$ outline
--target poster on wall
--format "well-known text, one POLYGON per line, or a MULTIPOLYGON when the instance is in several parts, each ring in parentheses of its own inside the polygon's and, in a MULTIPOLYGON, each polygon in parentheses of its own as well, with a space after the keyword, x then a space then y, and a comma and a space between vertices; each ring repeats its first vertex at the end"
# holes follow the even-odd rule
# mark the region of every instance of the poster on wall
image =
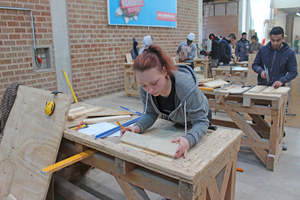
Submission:
POLYGON ((177 0, 107 0, 108 16, 108 24, 111 25, 137 26, 145 26, 164 27, 177 28, 177 0))

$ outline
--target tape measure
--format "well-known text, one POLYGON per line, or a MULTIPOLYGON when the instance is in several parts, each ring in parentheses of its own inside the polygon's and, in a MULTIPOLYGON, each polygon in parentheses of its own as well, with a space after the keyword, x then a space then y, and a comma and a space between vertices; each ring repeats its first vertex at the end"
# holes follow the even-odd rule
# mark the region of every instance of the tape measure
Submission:
MULTIPOLYGON (((53 101, 48 101, 50 102, 46 102, 45 111, 45 113, 49 116, 51 116, 53 113, 55 109, 55 102, 53 101)), ((58 94, 58 93, 62 93, 63 92, 55 91, 50 94, 54 94, 54 96, 58 94)))

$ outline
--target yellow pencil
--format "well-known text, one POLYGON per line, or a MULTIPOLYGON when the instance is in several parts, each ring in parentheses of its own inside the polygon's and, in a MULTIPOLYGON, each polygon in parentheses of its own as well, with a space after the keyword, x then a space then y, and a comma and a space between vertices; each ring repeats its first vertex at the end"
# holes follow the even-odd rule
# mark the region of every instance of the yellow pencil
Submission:
POLYGON ((121 128, 122 129, 124 130, 124 128, 116 119, 116 121, 121 128))

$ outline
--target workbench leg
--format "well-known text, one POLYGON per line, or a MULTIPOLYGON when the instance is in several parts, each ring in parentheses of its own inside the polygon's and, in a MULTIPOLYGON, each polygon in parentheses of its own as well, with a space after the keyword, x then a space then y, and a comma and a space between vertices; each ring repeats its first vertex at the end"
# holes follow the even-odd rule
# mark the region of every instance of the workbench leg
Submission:
POLYGON ((141 188, 124 181, 115 177, 116 180, 120 186, 124 193, 127 198, 127 199, 134 200, 150 200, 150 199, 146 193, 144 189, 141 188))
MULTIPOLYGON (((225 111, 236 124, 245 134, 248 138, 256 140, 260 140, 261 139, 259 135, 256 132, 239 114, 239 113, 232 111, 225 111)), ((267 156, 268 156, 267 152, 263 149, 255 147, 250 146, 251 148, 264 164, 267 166, 267 156)))
POLYGON ((226 192, 225 197, 224 199, 227 200, 234 200, 235 196, 235 192, 236 176, 237 160, 237 155, 236 155, 232 162, 232 166, 230 176, 229 178, 226 192))

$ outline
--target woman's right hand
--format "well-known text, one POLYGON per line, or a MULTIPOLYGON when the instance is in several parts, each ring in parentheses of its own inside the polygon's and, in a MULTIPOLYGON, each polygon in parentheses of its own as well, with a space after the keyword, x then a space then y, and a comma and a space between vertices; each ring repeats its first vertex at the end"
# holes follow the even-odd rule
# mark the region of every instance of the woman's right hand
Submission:
POLYGON ((127 127, 123 128, 125 129, 121 129, 121 138, 123 136, 126 131, 134 132, 135 133, 140 133, 140 127, 138 126, 129 126, 127 127))

